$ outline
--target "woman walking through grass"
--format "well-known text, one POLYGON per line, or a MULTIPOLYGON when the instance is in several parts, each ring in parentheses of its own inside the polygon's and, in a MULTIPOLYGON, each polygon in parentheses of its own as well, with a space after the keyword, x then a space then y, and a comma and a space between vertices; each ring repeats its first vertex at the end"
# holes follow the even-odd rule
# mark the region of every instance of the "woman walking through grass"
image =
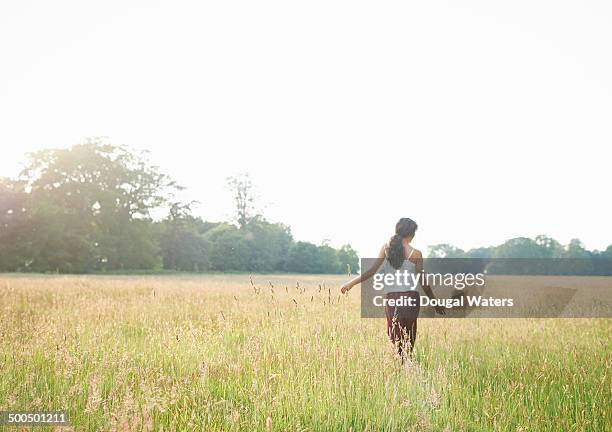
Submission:
MULTIPOLYGON (((388 242, 383 245, 372 267, 365 272, 342 285, 341 290, 343 294, 347 292, 354 286, 370 278, 380 270, 381 266, 384 274, 393 273, 397 271, 413 273, 423 276, 423 260, 422 253, 411 245, 418 226, 411 218, 401 218, 396 224, 395 233, 388 242)), ((415 345, 417 330, 417 320, 420 309, 419 293, 416 286, 399 285, 395 282, 384 286, 384 295, 386 300, 392 299, 396 301, 402 298, 404 306, 389 306, 387 300, 384 305, 387 324, 387 332, 392 343, 397 347, 398 353, 402 359, 406 352, 411 353, 415 345)), ((435 298, 429 284, 419 283, 423 290, 431 299, 435 298)), ((445 310, 440 307, 435 307, 436 312, 443 315, 445 310)), ((422 276, 421 281, 427 280, 422 276)))

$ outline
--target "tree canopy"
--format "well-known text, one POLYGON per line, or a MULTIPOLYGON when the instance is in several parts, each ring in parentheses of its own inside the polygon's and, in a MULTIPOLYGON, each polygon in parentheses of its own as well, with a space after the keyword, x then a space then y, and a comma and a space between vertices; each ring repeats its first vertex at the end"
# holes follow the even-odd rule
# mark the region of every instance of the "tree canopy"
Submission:
POLYGON ((357 255, 348 245, 336 250, 329 246, 294 241, 289 228, 281 223, 271 223, 255 211, 253 185, 247 175, 228 178, 228 184, 236 204, 235 226, 232 222, 208 222, 192 214, 192 203, 177 202, 174 198, 180 187, 148 160, 146 153, 139 152, 94 138, 66 149, 47 149, 30 154, 25 168, 17 179, 0 178, 0 271, 24 271, 74 273, 141 270, 169 270, 195 272, 214 271, 338 273, 345 271, 348 265, 355 269, 359 266, 357 255), (303 244, 314 250, 310 255, 298 257, 303 244), (159 221, 153 220, 152 213, 167 212, 167 216, 159 221), (313 262, 299 262, 301 258, 313 262))

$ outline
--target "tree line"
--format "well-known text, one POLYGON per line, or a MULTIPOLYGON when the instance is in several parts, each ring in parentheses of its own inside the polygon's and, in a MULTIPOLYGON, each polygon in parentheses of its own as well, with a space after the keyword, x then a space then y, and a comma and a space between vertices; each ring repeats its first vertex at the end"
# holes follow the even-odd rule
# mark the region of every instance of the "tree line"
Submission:
POLYGON ((456 268, 463 268, 471 266, 485 268, 489 274, 522 274, 545 275, 612 275, 612 244, 603 251, 595 250, 587 250, 579 239, 572 239, 567 246, 552 238, 544 235, 539 235, 534 239, 523 237, 511 239, 498 246, 471 249, 466 251, 449 244, 440 244, 430 247, 429 257, 433 258, 433 265, 453 266, 452 259, 443 264, 441 259, 436 263, 435 258, 456 258, 456 268))
MULTIPOLYGON (((29 154, 24 170, 14 179, 0 177, 0 271, 77 273, 169 270, 191 272, 221 271, 321 273, 342 273, 359 270, 359 258, 350 245, 334 248, 326 244, 317 245, 307 242, 295 241, 288 226, 268 221, 255 210, 253 186, 247 176, 228 178, 228 188, 235 199, 235 216, 232 221, 210 222, 192 214, 193 202, 181 202, 175 197, 182 188, 148 161, 146 154, 93 138, 66 149, 48 149, 29 154), (154 220, 152 213, 165 214, 160 220, 154 220)), ((574 274, 612 275, 612 244, 604 251, 588 251, 577 238, 564 246, 554 239, 543 235, 532 239, 523 237, 512 239, 498 246, 463 250, 448 244, 439 244, 430 248, 429 258, 445 258, 480 259, 491 273, 574 274)))
POLYGON ((281 223, 271 223, 255 211, 252 184, 246 175, 228 179, 228 185, 236 201, 236 216, 234 221, 210 222, 192 214, 193 202, 185 203, 175 199, 182 188, 148 161, 146 154, 97 139, 92 139, 65 149, 48 149, 29 154, 25 168, 16 179, 0 178, 0 271, 77 273, 167 270, 193 272, 218 271, 326 273, 343 273, 351 269, 356 272, 360 263, 356 253, 349 244, 339 248, 294 240, 289 227, 281 223), (166 214, 161 220, 155 220, 151 215, 162 211, 166 214))

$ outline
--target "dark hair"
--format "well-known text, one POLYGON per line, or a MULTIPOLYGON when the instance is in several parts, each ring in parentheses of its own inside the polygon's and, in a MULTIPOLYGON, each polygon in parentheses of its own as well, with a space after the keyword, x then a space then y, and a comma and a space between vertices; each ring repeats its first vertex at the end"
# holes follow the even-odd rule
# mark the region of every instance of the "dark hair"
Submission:
POLYGON ((397 223, 395 229, 395 235, 390 238, 387 257, 390 263, 395 269, 399 269, 405 259, 404 249, 401 241, 406 237, 413 237, 418 227, 415 221, 409 218, 401 218, 397 223))

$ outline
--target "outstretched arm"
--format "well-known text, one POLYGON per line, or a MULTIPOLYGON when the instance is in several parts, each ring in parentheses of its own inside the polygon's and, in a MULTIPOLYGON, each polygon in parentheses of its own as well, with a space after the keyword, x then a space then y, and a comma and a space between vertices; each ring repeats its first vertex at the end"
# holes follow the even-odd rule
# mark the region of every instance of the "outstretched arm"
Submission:
POLYGON ((366 271, 347 282, 341 286, 341 293, 344 294, 350 290, 354 286, 372 277, 377 271, 383 263, 385 258, 385 246, 383 246, 380 251, 377 258, 374 262, 372 266, 366 271))

